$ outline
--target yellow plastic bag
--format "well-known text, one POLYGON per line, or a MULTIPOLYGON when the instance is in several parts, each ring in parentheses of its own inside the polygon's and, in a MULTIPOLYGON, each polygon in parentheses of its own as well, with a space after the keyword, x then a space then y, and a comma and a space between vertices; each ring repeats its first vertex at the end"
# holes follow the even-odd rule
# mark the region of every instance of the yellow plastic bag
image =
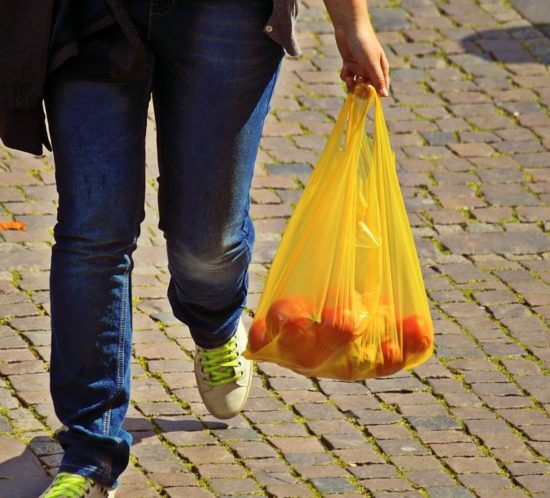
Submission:
POLYGON ((380 100, 372 86, 358 85, 353 94, 348 95, 324 150, 287 227, 269 273, 249 334, 245 358, 273 362, 307 376, 352 380, 389 375, 402 369, 416 366, 428 359, 433 352, 433 327, 418 259, 395 169, 395 158, 391 148, 380 100), (372 140, 364 130, 370 105, 374 105, 374 132, 372 140))

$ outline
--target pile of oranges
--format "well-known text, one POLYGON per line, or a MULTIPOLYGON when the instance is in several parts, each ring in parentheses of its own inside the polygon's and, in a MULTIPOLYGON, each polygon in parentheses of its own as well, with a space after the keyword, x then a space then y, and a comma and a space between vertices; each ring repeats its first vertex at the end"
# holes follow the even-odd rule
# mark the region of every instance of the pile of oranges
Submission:
MULTIPOLYGON (((265 317, 256 317, 249 332, 249 350, 254 353, 274 342, 288 360, 306 369, 316 368, 339 349, 345 355, 344 348, 357 341, 364 341, 365 331, 365 323, 358 324, 355 315, 352 310, 336 306, 323 308, 320 313, 314 309, 313 303, 304 297, 292 296, 279 299, 271 305, 265 317)), ((393 331, 384 331, 383 338, 375 345, 378 352, 373 359, 376 363, 376 376, 390 375, 404 368, 410 358, 425 353, 432 345, 433 332, 430 320, 414 314, 401 318, 397 317, 390 321, 393 331)))

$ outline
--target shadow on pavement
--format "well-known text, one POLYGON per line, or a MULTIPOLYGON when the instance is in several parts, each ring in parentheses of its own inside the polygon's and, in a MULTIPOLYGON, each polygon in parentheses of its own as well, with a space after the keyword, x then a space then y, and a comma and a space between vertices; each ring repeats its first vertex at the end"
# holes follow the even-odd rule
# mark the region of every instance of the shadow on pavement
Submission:
MULTIPOLYGON (((177 432, 197 432, 209 430, 220 430, 228 428, 228 424, 222 421, 214 420, 208 420, 200 421, 192 416, 177 416, 173 417, 167 416, 157 416, 153 415, 152 419, 159 429, 160 433, 177 432)), ((127 417, 124 424, 124 428, 132 434, 134 446, 151 437, 157 435, 149 419, 136 417, 127 417)))
MULTIPOLYGON (((17 439, 6 437, 0 437, 1 458, 0 465, 0 498, 37 498, 47 487, 51 480, 31 448, 39 455, 45 455, 45 458, 50 460, 52 468, 58 464, 61 456, 60 449, 56 442, 46 436, 36 436, 26 445, 17 439)), ((198 420, 165 417, 154 419, 163 432, 194 432, 225 429, 229 425, 220 421, 208 421, 202 422, 198 420)), ((129 417, 124 425, 132 432, 134 446, 152 436, 156 436, 155 432, 144 430, 146 419, 129 417)))
POLYGON ((37 498, 49 484, 51 480, 48 476, 35 455, 28 447, 38 448, 55 444, 50 438, 43 436, 36 436, 27 446, 23 443, 13 438, 0 438, 0 443, 2 459, 7 459, 0 463, 0 498, 37 498))
POLYGON ((194 432, 208 430, 219 430, 228 428, 228 424, 221 421, 202 421, 190 419, 175 419, 155 417, 153 418, 163 432, 194 432))
POLYGON ((537 25, 505 29, 488 29, 465 37, 460 40, 460 44, 468 54, 476 55, 485 60, 506 63, 537 63, 550 64, 550 24, 535 24, 537 25))

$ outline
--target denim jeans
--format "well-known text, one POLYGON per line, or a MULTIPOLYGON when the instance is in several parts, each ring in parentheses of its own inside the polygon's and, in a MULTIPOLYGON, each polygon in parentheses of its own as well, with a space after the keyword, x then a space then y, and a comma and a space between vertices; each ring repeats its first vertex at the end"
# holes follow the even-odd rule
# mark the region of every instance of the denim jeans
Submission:
POLYGON ((194 341, 204 347, 215 347, 227 341, 234 333, 245 302, 254 230, 249 214, 249 193, 260 137, 284 50, 261 31, 272 10, 271 0, 127 0, 128 11, 146 44, 152 63, 147 82, 115 82, 93 77, 93 60, 82 59, 95 51, 84 48, 69 69, 53 73, 47 84, 46 109, 54 153, 59 203, 51 268, 52 347, 51 366, 51 391, 56 413, 67 429, 58 434, 65 453, 60 469, 92 477, 102 485, 113 485, 128 463, 131 437, 122 427, 129 401, 132 322, 131 289, 132 259, 144 217, 145 164, 145 135, 149 100, 152 94, 157 131, 160 228, 165 235, 170 277, 168 296, 175 316, 189 326, 194 341))

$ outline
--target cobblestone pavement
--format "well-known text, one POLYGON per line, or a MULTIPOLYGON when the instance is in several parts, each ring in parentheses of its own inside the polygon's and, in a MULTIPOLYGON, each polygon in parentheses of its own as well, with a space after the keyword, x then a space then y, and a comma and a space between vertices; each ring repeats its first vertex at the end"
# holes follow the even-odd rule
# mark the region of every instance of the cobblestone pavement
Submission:
MULTIPOLYGON (((195 389, 191 357, 193 346, 186 328, 173 319, 165 296, 168 279, 163 239, 157 228, 154 121, 149 122, 147 213, 135 260, 135 326, 133 400, 126 425, 135 436, 131 465, 123 477, 120 498, 260 496, 287 497, 331 496, 418 497, 444 498, 550 496, 550 133, 550 28, 531 24, 502 0, 370 0, 372 15, 392 65, 392 98, 383 101, 399 165, 399 174, 422 261, 437 332, 437 355, 422 367, 389 378, 350 383, 304 378, 269 364, 258 365, 252 397, 241 416, 223 423, 207 415, 195 389)), ((0 231, 0 498, 35 498, 60 463, 60 448, 51 437, 58 426, 48 394, 49 320, 48 271, 56 198, 52 156, 36 157, 0 148, 0 221, 18 219, 28 224, 25 231, 0 231)), ((257 233, 249 305, 253 310, 282 231, 342 103, 343 89, 336 77, 340 62, 320 0, 305 0, 299 25, 303 57, 285 62, 263 138, 252 194, 257 233)))

